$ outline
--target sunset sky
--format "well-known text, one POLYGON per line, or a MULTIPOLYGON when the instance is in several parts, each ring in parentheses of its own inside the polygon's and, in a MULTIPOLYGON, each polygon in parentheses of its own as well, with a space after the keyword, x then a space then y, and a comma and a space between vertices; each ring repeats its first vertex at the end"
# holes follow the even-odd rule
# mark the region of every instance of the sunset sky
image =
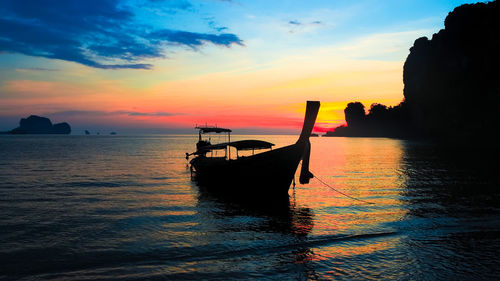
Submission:
POLYGON ((241 133, 292 133, 300 130, 306 100, 320 100, 322 104, 317 124, 318 133, 344 123, 343 109, 350 101, 361 101, 368 107, 375 102, 393 106, 403 99, 402 71, 404 62, 415 39, 433 34, 443 28, 446 15, 456 6, 474 1, 379 1, 371 0, 349 1, 270 1, 106 0, 64 1, 54 0, 1 0, 0 5, 0 132, 16 127, 20 118, 33 114, 48 117, 54 122, 70 122, 74 134, 82 134, 84 130, 126 133, 190 133, 195 125, 205 123, 232 128, 241 133))

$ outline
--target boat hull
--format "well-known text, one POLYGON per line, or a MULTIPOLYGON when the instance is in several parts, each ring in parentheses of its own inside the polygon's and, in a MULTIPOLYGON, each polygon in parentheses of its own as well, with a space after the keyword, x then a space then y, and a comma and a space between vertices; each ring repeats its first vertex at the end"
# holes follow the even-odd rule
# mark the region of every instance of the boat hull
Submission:
POLYGON ((197 181, 200 186, 206 187, 209 191, 220 192, 230 195, 251 196, 256 195, 264 197, 267 196, 287 196, 289 188, 294 178, 299 163, 302 157, 305 145, 302 143, 296 143, 285 147, 254 155, 231 160, 227 160, 223 158, 213 158, 201 156, 194 158, 191 162, 191 166, 193 170, 193 179, 197 181))

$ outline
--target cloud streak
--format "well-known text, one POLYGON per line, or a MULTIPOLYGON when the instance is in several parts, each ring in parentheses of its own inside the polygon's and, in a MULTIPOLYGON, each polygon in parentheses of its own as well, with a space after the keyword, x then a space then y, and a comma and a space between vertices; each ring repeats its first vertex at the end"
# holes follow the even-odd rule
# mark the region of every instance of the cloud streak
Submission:
POLYGON ((299 31, 303 31, 312 30, 321 26, 323 26, 323 22, 319 20, 316 20, 307 22, 303 22, 296 19, 294 19, 288 21, 289 33, 295 33, 299 31))
POLYGON ((149 112, 127 111, 123 110, 113 111, 88 110, 87 110, 65 110, 67 111, 62 111, 47 113, 47 115, 52 116, 67 116, 65 117, 72 116, 112 116, 123 115, 137 117, 137 116, 152 117, 164 117, 182 115, 177 113, 163 112, 149 112))
MULTIPOLYGON (((154 65, 142 62, 146 59, 164 58, 167 46, 185 46, 195 50, 206 44, 229 47, 234 44, 243 46, 243 42, 236 34, 226 33, 201 33, 169 29, 156 29, 152 26, 137 23, 133 8, 122 0, 88 0, 84 1, 74 0, 57 1, 53 0, 28 0, 24 1, 10 0, 3 0, 0 7, 0 52, 18 53, 28 55, 73 62, 99 69, 150 69, 154 65)), ((175 5, 171 8, 186 9, 190 7, 188 2, 164 1, 163 5, 175 5)))

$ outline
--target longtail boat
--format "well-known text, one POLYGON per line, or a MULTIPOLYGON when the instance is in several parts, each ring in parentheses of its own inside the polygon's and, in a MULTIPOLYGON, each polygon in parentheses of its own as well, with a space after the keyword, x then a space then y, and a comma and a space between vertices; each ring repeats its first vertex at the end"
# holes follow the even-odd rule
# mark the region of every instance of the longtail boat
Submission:
POLYGON ((231 130, 226 128, 203 126, 196 126, 199 131, 199 137, 195 152, 186 154, 186 160, 192 155, 196 156, 189 161, 192 179, 209 190, 244 196, 288 196, 288 190, 294 178, 299 163, 302 159, 302 166, 299 180, 301 184, 307 184, 313 176, 309 170, 310 143, 309 138, 313 129, 321 102, 315 101, 307 101, 305 117, 301 133, 296 143, 276 149, 272 149, 273 143, 259 140, 243 140, 231 142, 231 130), (227 133, 227 142, 212 144, 209 139, 203 139, 202 135, 212 133, 227 133), (239 151, 253 151, 251 156, 240 156, 239 151), (231 148, 236 149, 236 155, 231 156, 231 148), (267 149, 269 150, 255 154, 255 150, 262 150, 267 149), (218 156, 220 151, 224 151, 224 155, 218 156))

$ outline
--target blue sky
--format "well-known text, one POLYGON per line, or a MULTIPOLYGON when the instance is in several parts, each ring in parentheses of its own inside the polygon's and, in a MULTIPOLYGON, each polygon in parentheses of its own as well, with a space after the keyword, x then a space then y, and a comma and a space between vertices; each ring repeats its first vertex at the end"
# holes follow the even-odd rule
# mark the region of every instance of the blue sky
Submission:
MULTIPOLYGON (((429 36, 443 28, 446 15, 456 6, 473 1, 234 1, 148 0, 3 0, 0 4, 0 130, 9 129, 14 121, 28 114, 48 115, 71 121, 81 127, 92 127, 99 121, 82 121, 91 113, 103 113, 100 125, 116 128, 126 126, 118 121, 122 112, 138 112, 131 117, 152 117, 143 122, 128 120, 130 125, 151 128, 179 128, 201 119, 216 120, 220 112, 247 113, 239 119, 265 118, 275 111, 291 117, 300 102, 310 99, 320 99, 337 113, 322 115, 325 123, 338 124, 342 120, 341 109, 348 101, 380 102, 395 106, 402 98, 402 66, 414 40, 422 36, 429 36), (191 89, 185 85, 200 85, 191 89), (117 115, 114 121, 107 117, 117 115), (73 112, 64 117, 63 112, 73 112)), ((240 123, 241 127, 256 127, 249 123, 240 123)))

